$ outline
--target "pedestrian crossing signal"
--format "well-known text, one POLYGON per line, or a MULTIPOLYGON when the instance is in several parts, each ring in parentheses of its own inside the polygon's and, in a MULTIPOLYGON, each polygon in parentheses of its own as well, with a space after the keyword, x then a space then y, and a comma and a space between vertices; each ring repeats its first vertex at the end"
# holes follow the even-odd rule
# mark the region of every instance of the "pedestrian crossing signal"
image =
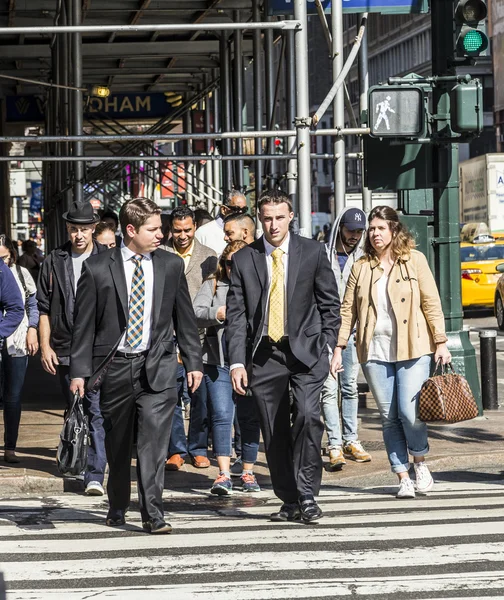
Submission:
POLYGON ((421 87, 409 85, 393 86, 381 85, 370 88, 369 93, 369 114, 370 136, 377 138, 403 138, 416 139, 425 135, 425 105, 424 92, 421 87))

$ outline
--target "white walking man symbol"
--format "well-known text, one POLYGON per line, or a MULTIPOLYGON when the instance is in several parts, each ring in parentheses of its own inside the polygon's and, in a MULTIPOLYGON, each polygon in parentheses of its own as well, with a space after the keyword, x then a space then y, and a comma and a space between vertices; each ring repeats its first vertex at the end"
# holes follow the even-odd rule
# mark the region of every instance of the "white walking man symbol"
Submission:
POLYGON ((377 130, 383 120, 385 123, 387 130, 390 130, 390 126, 389 119, 387 112, 394 113, 395 115, 395 110, 391 108, 390 103, 391 97, 388 95, 384 101, 380 102, 376 105, 376 113, 380 113, 374 127, 375 132, 377 130))

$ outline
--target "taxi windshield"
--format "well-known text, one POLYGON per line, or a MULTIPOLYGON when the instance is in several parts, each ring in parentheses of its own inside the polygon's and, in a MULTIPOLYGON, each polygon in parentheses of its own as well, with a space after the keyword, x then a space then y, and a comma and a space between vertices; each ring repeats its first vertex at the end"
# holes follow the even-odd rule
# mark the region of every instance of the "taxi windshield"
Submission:
POLYGON ((481 245, 477 245, 460 248, 461 254, 461 262, 478 261, 487 261, 500 260, 504 259, 504 244, 485 244, 481 245))

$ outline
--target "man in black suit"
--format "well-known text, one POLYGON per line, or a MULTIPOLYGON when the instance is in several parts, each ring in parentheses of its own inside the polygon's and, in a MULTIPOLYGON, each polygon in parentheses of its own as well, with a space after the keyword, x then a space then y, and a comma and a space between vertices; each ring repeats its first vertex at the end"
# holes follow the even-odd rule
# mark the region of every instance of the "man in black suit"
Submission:
POLYGON ((71 391, 84 394, 85 379, 101 374, 101 406, 106 436, 105 440, 109 471, 107 490, 110 506, 106 523, 111 526, 123 525, 130 498, 131 485, 130 470, 135 424, 137 419, 137 469, 140 510, 144 529, 152 533, 170 533, 172 527, 164 521, 162 498, 166 452, 169 442, 173 413, 177 400, 177 350, 173 338, 175 329, 181 356, 187 375, 189 388, 195 392, 202 379, 201 347, 184 271, 183 261, 178 256, 157 249, 162 239, 160 209, 150 200, 138 198, 123 204, 119 216, 124 239, 123 247, 111 249, 87 261, 78 285, 71 352, 71 391))
POLYGON ((309 522, 321 519, 322 513, 315 500, 321 482, 322 462, 320 453, 323 427, 320 416, 320 392, 329 372, 328 349, 334 350, 340 323, 338 294, 324 245, 289 233, 289 225, 293 217, 290 199, 280 192, 268 191, 259 200, 259 216, 265 233, 262 237, 234 255, 227 304, 226 336, 233 387, 238 394, 246 395, 248 384, 259 411, 263 438, 274 491, 283 502, 280 511, 270 516, 273 521, 299 520, 309 522), (289 388, 293 397, 292 426, 289 388))

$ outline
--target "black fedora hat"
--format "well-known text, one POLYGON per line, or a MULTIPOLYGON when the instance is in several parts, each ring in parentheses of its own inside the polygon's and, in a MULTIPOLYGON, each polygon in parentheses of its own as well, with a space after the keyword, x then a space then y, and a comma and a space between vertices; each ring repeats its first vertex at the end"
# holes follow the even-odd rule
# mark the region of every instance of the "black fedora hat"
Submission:
POLYGON ((100 218, 94 211, 92 205, 88 202, 73 202, 69 210, 62 215, 63 219, 69 223, 80 224, 93 224, 99 222, 100 218))

